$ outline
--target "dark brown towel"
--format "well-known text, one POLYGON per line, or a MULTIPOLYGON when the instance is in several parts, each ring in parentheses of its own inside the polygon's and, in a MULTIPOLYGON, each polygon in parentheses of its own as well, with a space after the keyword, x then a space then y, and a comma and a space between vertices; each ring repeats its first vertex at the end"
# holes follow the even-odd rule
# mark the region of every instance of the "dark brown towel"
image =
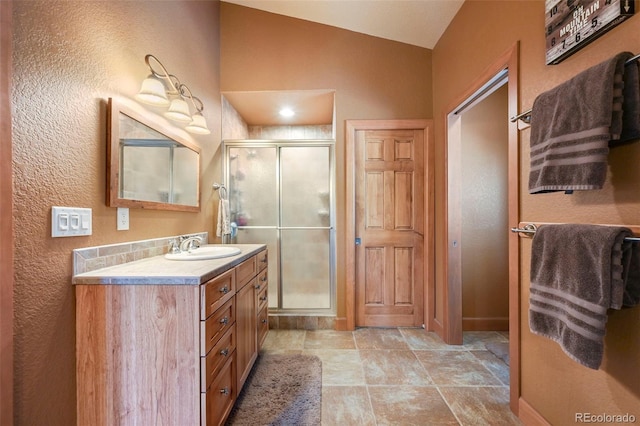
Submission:
POLYGON ((609 226, 569 224, 565 225, 541 225, 533 238, 531 260, 529 326, 532 332, 546 337, 558 343, 569 357, 581 364, 593 369, 598 369, 603 359, 605 330, 608 308, 620 309, 624 304, 628 305, 638 303, 638 286, 639 268, 637 244, 623 241, 632 234, 628 228, 609 226))
POLYGON ((625 70, 625 62, 634 55, 625 52, 584 71, 561 85, 538 96, 532 106, 530 143, 531 149, 531 166, 529 180, 529 192, 533 194, 546 192, 601 189, 605 181, 607 170, 607 158, 610 140, 618 140, 622 131, 623 77, 625 70))
POLYGON ((619 140, 614 140, 610 142, 610 147, 617 145, 635 141, 640 139, 640 74, 639 70, 640 62, 635 60, 625 65, 623 98, 623 124, 621 136, 619 140))

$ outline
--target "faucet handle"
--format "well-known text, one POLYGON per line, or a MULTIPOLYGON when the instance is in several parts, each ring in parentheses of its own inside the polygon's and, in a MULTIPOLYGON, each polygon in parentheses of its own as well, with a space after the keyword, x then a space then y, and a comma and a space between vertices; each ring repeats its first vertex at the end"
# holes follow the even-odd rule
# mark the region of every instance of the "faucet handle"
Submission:
POLYGON ((179 246, 175 239, 171 239, 173 240, 169 240, 169 247, 168 252, 171 254, 177 254, 181 251, 180 250, 179 246))

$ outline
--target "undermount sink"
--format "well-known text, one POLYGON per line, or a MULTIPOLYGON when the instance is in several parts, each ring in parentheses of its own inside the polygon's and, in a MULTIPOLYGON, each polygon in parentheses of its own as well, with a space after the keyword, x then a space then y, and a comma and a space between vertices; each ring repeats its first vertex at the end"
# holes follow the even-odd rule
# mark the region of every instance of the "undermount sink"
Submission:
POLYGON ((241 250, 237 247, 218 245, 204 245, 198 248, 173 254, 169 253, 165 254, 165 258, 171 260, 203 260, 221 258, 232 256, 240 254, 241 250))

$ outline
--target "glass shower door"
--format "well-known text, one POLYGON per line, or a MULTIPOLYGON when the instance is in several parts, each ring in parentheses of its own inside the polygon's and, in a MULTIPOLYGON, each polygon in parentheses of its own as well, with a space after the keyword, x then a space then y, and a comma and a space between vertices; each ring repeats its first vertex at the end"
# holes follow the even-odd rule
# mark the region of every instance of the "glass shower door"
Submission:
POLYGON ((282 309, 331 309, 331 285, 330 254, 331 222, 330 218, 331 158, 330 146, 298 146, 296 147, 282 147, 280 151, 281 197, 280 201, 281 211, 281 251, 282 309))
MULTIPOLYGON (((267 245, 269 253, 269 262, 268 279, 269 283, 277 283, 279 279, 278 268, 270 266, 278 264, 278 233, 279 213, 277 177, 277 151, 275 146, 244 146, 227 146, 226 153, 227 186, 229 195, 230 213, 230 221, 237 226, 237 235, 232 241, 241 244, 263 243, 267 245)), ((269 308, 277 307, 279 286, 269 284, 269 308)))
POLYGON ((332 189, 333 161, 333 143, 285 142, 243 142, 225 142, 226 172, 232 222, 236 223, 238 231, 234 243, 266 243, 269 250, 269 306, 272 310, 309 312, 313 311, 324 312, 334 309, 334 282, 332 189))

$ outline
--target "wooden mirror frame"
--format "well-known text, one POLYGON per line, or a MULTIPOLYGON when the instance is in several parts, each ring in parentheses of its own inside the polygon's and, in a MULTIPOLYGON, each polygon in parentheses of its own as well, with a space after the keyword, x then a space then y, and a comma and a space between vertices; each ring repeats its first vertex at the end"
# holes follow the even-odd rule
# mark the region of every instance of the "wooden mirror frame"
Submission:
POLYGON ((182 137, 171 127, 153 121, 114 99, 109 98, 107 112, 107 167, 106 204, 110 207, 122 207, 193 212, 200 212, 200 148, 182 137), (120 138, 120 114, 125 115, 172 140, 178 144, 190 149, 197 154, 196 205, 191 205, 131 199, 120 197, 119 190, 121 184, 120 167, 120 138))

